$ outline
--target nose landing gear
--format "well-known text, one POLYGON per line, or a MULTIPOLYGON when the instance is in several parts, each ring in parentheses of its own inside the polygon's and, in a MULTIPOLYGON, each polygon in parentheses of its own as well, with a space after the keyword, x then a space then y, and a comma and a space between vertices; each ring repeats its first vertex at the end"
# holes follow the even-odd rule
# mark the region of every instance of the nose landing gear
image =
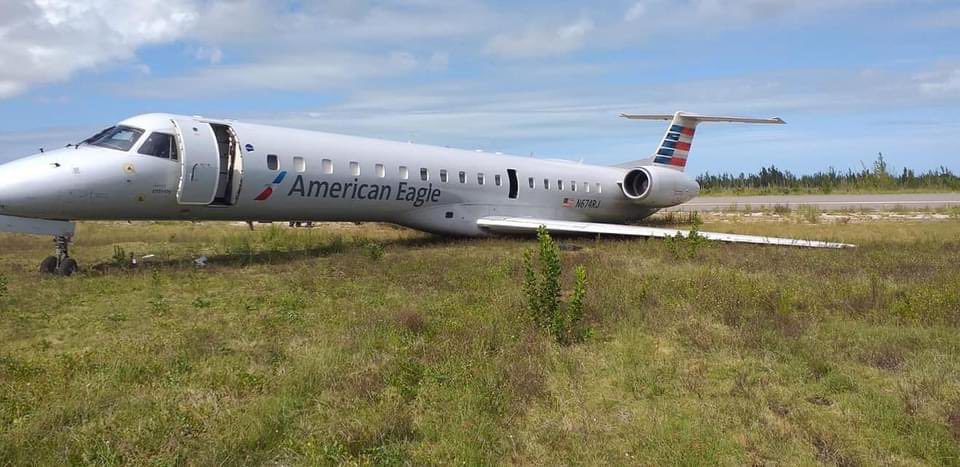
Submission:
POLYGON ((78 265, 77 261, 69 256, 69 244, 72 238, 68 236, 57 236, 53 239, 56 246, 56 256, 49 256, 42 261, 39 269, 41 273, 64 276, 70 276, 78 270, 78 265))

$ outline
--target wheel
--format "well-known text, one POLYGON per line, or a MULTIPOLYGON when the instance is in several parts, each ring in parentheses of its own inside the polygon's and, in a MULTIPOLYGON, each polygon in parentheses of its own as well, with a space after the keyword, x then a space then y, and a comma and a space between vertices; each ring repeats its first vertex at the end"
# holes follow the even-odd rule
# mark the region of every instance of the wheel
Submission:
POLYGON ((41 263, 39 268, 39 272, 46 274, 57 274, 57 258, 54 256, 47 256, 41 263))
POLYGON ((78 263, 72 258, 67 257, 60 264, 57 269, 57 274, 66 277, 70 276, 78 270, 78 263))

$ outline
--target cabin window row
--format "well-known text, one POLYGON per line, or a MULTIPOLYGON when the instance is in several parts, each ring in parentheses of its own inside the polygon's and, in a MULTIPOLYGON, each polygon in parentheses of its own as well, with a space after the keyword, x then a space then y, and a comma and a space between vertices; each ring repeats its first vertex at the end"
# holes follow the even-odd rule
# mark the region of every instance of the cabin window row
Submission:
MULTIPOLYGON (((594 188, 597 193, 602 193, 602 185, 598 183, 582 182, 571 181, 567 184, 559 178, 553 186, 559 191, 569 190, 576 193, 581 190, 585 193, 591 193, 594 188)), ((335 169, 332 159, 321 159, 321 170, 323 174, 333 174, 335 169)), ((295 172, 302 173, 306 171, 306 162, 304 157, 293 157, 293 164, 295 172)), ((279 170, 279 157, 270 153, 267 157, 267 165, 269 170, 279 170)), ((349 165, 351 176, 357 177, 361 176, 361 167, 359 162, 350 160, 349 165)), ((386 167, 378 162, 374 167, 375 175, 379 178, 386 178, 386 167)), ((420 181, 431 181, 431 173, 429 168, 419 168, 420 181)), ((408 180, 410 176, 408 166, 398 166, 399 179, 408 180)), ((450 175, 447 169, 439 169, 439 182, 448 183, 450 175)), ((460 170, 457 174, 457 180, 462 184, 467 183, 467 173, 460 170)), ((477 185, 485 185, 487 179, 483 173, 477 173, 477 185)), ((543 190, 551 190, 551 179, 545 177, 542 181, 543 190)), ((501 174, 495 174, 493 178, 495 186, 502 186, 502 178, 501 174)), ((536 177, 528 177, 528 185, 531 190, 536 188, 536 177)))
MULTIPOLYGON (((545 177, 542 181, 542 185, 543 189, 548 190, 553 186, 559 191, 563 191, 565 188, 573 192, 577 192, 581 190, 585 193, 591 193, 592 188, 595 189, 596 193, 602 193, 602 185, 599 183, 592 184, 589 182, 583 182, 579 184, 575 181, 570 181, 568 185, 561 179, 556 180, 555 186, 551 184, 551 179, 545 177)), ((535 189, 537 184, 535 177, 528 177, 528 185, 530 189, 535 189)))
MULTIPOLYGON (((267 168, 272 171, 276 171, 280 169, 278 156, 273 154, 267 154, 267 168)), ((334 162, 330 159, 321 159, 321 170, 323 174, 334 174, 334 162)), ((293 158, 293 162, 294 170, 299 173, 306 172, 306 162, 304 158, 299 156, 293 158)), ((351 176, 358 177, 361 175, 361 167, 359 162, 350 160, 349 165, 351 176)), ((379 163, 374 166, 375 175, 379 178, 386 178, 386 169, 384 165, 379 163)), ((399 166, 398 170, 399 178, 403 180, 409 179, 409 169, 405 166, 399 166)), ((447 169, 439 169, 439 180, 444 183, 449 183, 449 173, 447 169)), ((427 181, 431 180, 430 170, 426 168, 420 168, 420 180, 427 181)), ((502 186, 503 180, 501 174, 494 174, 494 184, 497 186, 502 186)), ((483 185, 487 182, 484 173, 477 173, 477 183, 483 185)), ((466 183, 467 175, 465 171, 458 172, 458 179, 460 183, 466 183)))

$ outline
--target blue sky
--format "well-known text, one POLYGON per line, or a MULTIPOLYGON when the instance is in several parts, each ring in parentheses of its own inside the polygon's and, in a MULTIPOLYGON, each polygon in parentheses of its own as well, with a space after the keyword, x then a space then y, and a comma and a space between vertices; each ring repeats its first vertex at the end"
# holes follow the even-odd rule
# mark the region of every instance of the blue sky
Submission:
POLYGON ((790 124, 781 126, 706 125, 697 132, 688 172, 753 171, 770 164, 797 172, 868 165, 881 151, 892 166, 928 169, 942 166, 960 170, 960 3, 934 0, 614 0, 605 2, 429 0, 374 1, 144 0, 135 3, 110 0, 15 0, 3 4, 0 32, 0 162, 71 142, 133 114, 158 111, 240 119, 286 126, 457 147, 610 164, 649 156, 665 124, 618 119, 619 112, 670 113, 676 110, 729 115, 780 116, 790 124))

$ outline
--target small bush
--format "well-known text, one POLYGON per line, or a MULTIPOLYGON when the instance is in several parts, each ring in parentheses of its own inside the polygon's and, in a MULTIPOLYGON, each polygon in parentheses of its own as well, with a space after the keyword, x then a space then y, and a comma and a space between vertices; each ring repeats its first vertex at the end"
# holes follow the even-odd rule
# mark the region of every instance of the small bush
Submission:
POLYGON ((4 298, 8 293, 8 279, 2 274, 0 274, 0 299, 4 298))
POLYGON ((255 251, 250 239, 247 235, 242 234, 240 235, 231 235, 223 237, 220 242, 222 251, 225 254, 229 256, 236 256, 248 258, 252 256, 255 251))
POLYGON ((804 220, 811 224, 815 224, 819 223, 820 211, 818 207, 810 205, 812 206, 804 206, 799 210, 804 220))
POLYGON ((397 324, 404 330, 412 334, 417 335, 422 334, 426 329, 427 325, 423 316, 419 312, 408 310, 398 312, 395 318, 397 324))
POLYGON ((675 236, 666 238, 665 241, 667 247, 676 258, 686 258, 691 259, 697 256, 701 248, 709 241, 698 232, 701 224, 699 217, 693 219, 693 224, 686 236, 679 232, 675 236))
POLYGON ((114 265, 118 266, 122 266, 127 265, 128 255, 124 248, 120 246, 116 245, 114 248, 114 252, 111 259, 114 265))
POLYGON ((549 331, 558 343, 565 345, 581 342, 589 336, 590 330, 583 325, 586 288, 586 272, 582 265, 577 267, 575 272, 576 278, 573 295, 569 304, 562 306, 561 299, 561 279, 562 269, 559 249, 543 225, 537 230, 538 248, 537 262, 533 257, 533 251, 524 252, 524 270, 525 274, 523 288, 527 299, 528 309, 536 325, 549 331))
POLYGON ((169 311, 169 304, 162 292, 162 279, 158 270, 153 270, 151 273, 151 291, 148 300, 152 310, 155 315, 162 315, 169 311))
POLYGON ((382 259, 385 253, 385 249, 383 245, 379 243, 374 242, 366 245, 366 252, 368 257, 375 261, 382 259))

